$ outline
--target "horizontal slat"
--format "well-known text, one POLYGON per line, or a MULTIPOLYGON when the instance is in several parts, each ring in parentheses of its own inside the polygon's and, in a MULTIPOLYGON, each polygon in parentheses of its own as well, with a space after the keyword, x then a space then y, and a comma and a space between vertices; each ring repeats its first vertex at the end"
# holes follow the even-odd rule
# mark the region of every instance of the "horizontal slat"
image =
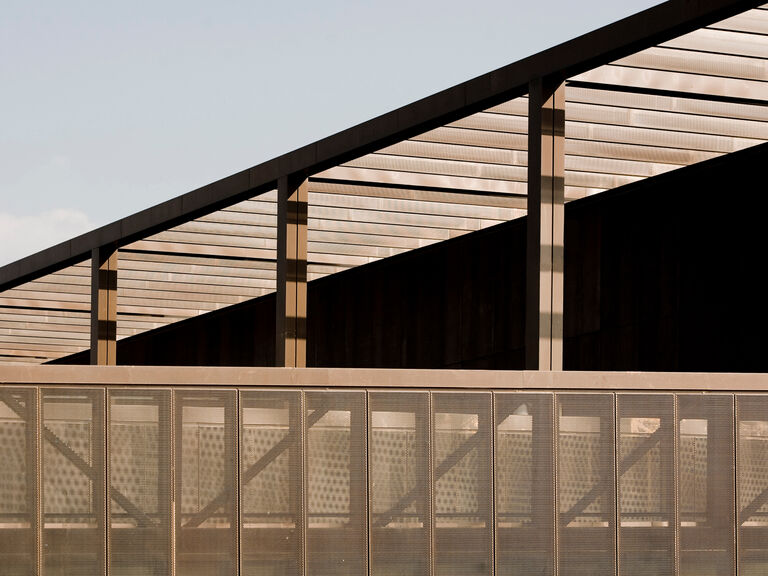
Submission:
POLYGON ((27 365, 31 366, 36 365, 55 358, 59 356, 44 356, 41 360, 15 355, 13 350, 5 350, 0 347, 0 363, 10 365, 27 366, 27 365))
MULTIPOLYGON (((763 60, 727 55, 696 52, 671 48, 656 47, 648 49, 634 55, 618 60, 613 64, 640 69, 662 70, 686 74, 765 82, 768 78, 766 64, 763 60)), ((768 55, 768 50, 763 51, 768 55)))
POLYGON ((518 166, 525 167, 527 163, 527 153, 523 151, 506 150, 495 148, 446 144, 408 140, 381 150, 377 153, 392 156, 399 156, 425 158, 440 160, 451 160, 465 162, 474 162, 482 164, 496 164, 508 166, 518 166))
POLYGON ((0 315, 6 319, 10 316, 14 317, 25 317, 29 316, 46 319, 41 321, 50 321, 56 323, 78 323, 84 321, 90 322, 89 317, 90 310, 85 312, 79 311, 53 310, 44 310, 37 307, 29 309, 9 308, 0 306, 0 315))
POLYGON ((67 324, 47 322, 39 322, 30 320, 24 316, 17 316, 9 319, 6 315, 0 315, 0 331, 5 330, 48 330, 56 332, 90 333, 90 322, 77 324, 67 324))
MULTIPOLYGON (((0 305, 13 306, 21 306, 36 305, 35 302, 52 301, 63 305, 51 306, 47 307, 80 309, 81 304, 90 307, 90 295, 86 298, 81 294, 75 294, 67 292, 49 292, 37 290, 26 290, 19 288, 4 293, 3 297, 0 297, 0 305)), ((41 307, 44 304, 36 304, 41 307)))
POLYGON ((17 335, 12 337, 0 334, 0 347, 3 343, 14 347, 20 344, 24 344, 39 345, 40 349, 54 349, 50 347, 70 346, 71 347, 89 347, 90 338, 78 338, 76 334, 72 334, 69 338, 52 338, 28 336, 21 336, 17 335))
POLYGON ((768 106, 761 106, 748 104, 724 102, 691 98, 683 98, 659 95, 655 95, 576 87, 571 85, 566 85, 566 113, 570 110, 572 103, 581 103, 642 110, 651 110, 675 113, 759 121, 763 122, 768 121, 768 106))
POLYGON ((501 114, 497 114, 486 112, 481 112, 456 121, 447 125, 453 127, 516 134, 527 134, 528 128, 528 121, 527 117, 516 116, 501 114))
POLYGON ((70 340, 81 340, 85 341, 90 339, 90 331, 60 330, 55 330, 45 326, 41 329, 35 329, 30 327, 18 328, 10 328, 0 327, 0 338, 7 342, 13 342, 17 341, 15 337, 34 338, 43 338, 55 343, 60 341, 62 342, 70 340))
POLYGON ((762 10, 750 10, 741 14, 721 21, 710 26, 711 28, 738 31, 759 34, 768 34, 768 14, 762 10))
MULTIPOLYGON (((590 105, 579 103, 573 103, 566 108, 566 121, 643 128, 677 132, 687 132, 699 135, 710 135, 762 140, 768 139, 768 122, 741 120, 698 115, 615 108, 599 105, 590 105)), ((567 127, 565 137, 569 136, 567 127)))
POLYGON ((201 308, 220 307, 224 305, 239 303, 247 299, 257 297, 262 294, 262 289, 249 289, 248 294, 238 295, 198 292, 185 292, 177 290, 164 290, 160 289, 150 290, 143 290, 118 288, 118 303, 123 302, 127 305, 133 301, 138 300, 148 303, 158 300, 168 302, 180 307, 197 307, 201 308))
POLYGON ((347 244, 320 242, 311 241, 307 251, 318 254, 330 254, 344 256, 360 256, 379 259, 389 257, 406 251, 405 249, 399 248, 371 246, 367 245, 347 244))
POLYGON ((673 170, 681 166, 671 164, 647 162, 638 162, 597 157, 590 157, 566 155, 565 161, 566 173, 566 182, 573 185, 574 183, 568 176, 578 172, 588 172, 603 175, 614 175, 638 177, 649 177, 673 170))
POLYGON ((457 176, 478 179, 485 179, 518 182, 526 182, 527 176, 527 169, 523 166, 504 166, 493 164, 482 164, 474 162, 458 162, 387 155, 378 153, 365 156, 343 165, 347 167, 365 168, 389 171, 418 173, 422 175, 440 175, 457 176))
POLYGON ((49 356, 60 357, 69 354, 74 354, 82 350, 86 350, 91 344, 84 341, 81 346, 61 345, 44 343, 30 344, 19 342, 0 342, 0 356, 7 354, 19 356, 49 356))
POLYGON ((313 251, 314 246, 308 246, 308 259, 309 263, 314 263, 344 267, 345 266, 349 268, 361 265, 381 259, 380 257, 374 256, 370 257, 366 256, 344 255, 330 252, 329 253, 313 251))
MULTIPOLYGON (((605 174, 590 172, 579 172, 567 170, 565 173, 565 183, 572 187, 612 189, 621 186, 638 181, 643 178, 638 176, 629 176, 613 174, 605 174)), ((566 193, 566 200, 570 198, 570 195, 566 193)))
POLYGON ((64 284, 64 285, 39 281, 34 281, 22 285, 17 288, 7 291, 2 295, 5 297, 28 297, 33 298, 32 294, 45 293, 57 293, 66 294, 68 298, 72 298, 78 301, 90 301, 90 296, 91 290, 89 284, 64 284))
POLYGON ((619 143, 665 147, 677 149, 690 149, 723 154, 732 152, 755 145, 761 141, 731 137, 707 135, 685 132, 680 132, 608 125, 567 121, 566 126, 567 138, 597 141, 607 143, 619 143))
POLYGON ((484 112, 491 112, 526 117, 528 116, 529 98, 526 96, 514 99, 513 99, 488 109, 484 112))
POLYGON ((527 132, 519 134, 505 133, 486 130, 446 126, 432 130, 411 138, 411 141, 420 141, 492 148, 511 150, 527 150, 527 132))
POLYGON ((272 238, 259 238, 239 236, 229 236, 225 234, 205 234, 194 232, 177 232, 173 230, 168 230, 152 236, 149 240, 164 242, 191 244, 202 245, 213 247, 239 247, 257 249, 269 249, 274 250, 276 246, 276 240, 272 238))
POLYGON ((460 191, 487 192, 522 196, 526 194, 526 183, 520 182, 482 179, 456 176, 427 174, 391 171, 349 167, 336 167, 320 173, 316 176, 323 178, 363 182, 377 184, 389 184, 401 186, 407 186, 450 189, 460 191))
POLYGON ((526 208, 526 198, 512 196, 476 194, 463 192, 403 189, 364 185, 352 185, 344 183, 309 181, 309 200, 310 210, 314 206, 344 206, 383 211, 471 217, 489 217, 493 218, 507 210, 526 208))
POLYGON ((594 82, 614 85, 665 90, 698 94, 707 94, 721 97, 740 98, 755 100, 768 100, 768 83, 720 77, 689 74, 683 74, 675 72, 651 70, 640 70, 623 66, 607 65, 574 77, 573 80, 588 82, 594 82))
POLYGON ((221 224, 229 224, 253 226, 271 227, 276 228, 276 214, 267 214, 238 211, 221 210, 195 220, 198 222, 207 222, 221 224))
POLYGON ((459 217, 430 214, 395 212, 339 207, 317 206, 310 203, 309 210, 310 220, 320 221, 376 224, 378 226, 399 226, 456 230, 475 230, 500 221, 502 219, 486 219, 466 217, 459 217))
MULTIPOLYGON (((399 238, 425 238, 439 241, 451 238, 453 234, 453 230, 445 228, 423 227, 412 225, 403 226, 387 223, 379 224, 362 221, 342 219, 308 219, 308 231, 331 233, 350 233, 399 238)), ((457 229, 456 234, 461 233, 457 229)))
POLYGON ((720 29, 701 29, 665 43, 660 46, 697 51, 718 53, 757 58, 768 58, 768 46, 766 42, 768 37, 758 34, 748 34, 720 29))
POLYGON ((127 277, 123 275, 118 281, 120 288, 127 288, 152 290, 166 286, 173 286, 173 291, 192 292, 202 290, 233 294, 240 293, 252 288, 263 288, 275 285, 275 273, 272 271, 272 277, 258 278, 240 278, 228 276, 217 276, 189 275, 177 273, 170 275, 159 272, 158 273, 142 272, 141 274, 135 273, 135 277, 127 277))
POLYGON ((212 235, 236 236, 250 238, 276 238, 277 234, 276 222, 271 226, 258 226, 211 222, 195 220, 168 230, 169 232, 211 234, 212 235))
POLYGON ((179 266, 194 272, 206 273, 205 270, 222 270, 224 274, 231 269, 233 275, 247 275, 251 270, 274 269, 274 262, 259 260, 244 260, 184 255, 180 254, 165 254, 148 252, 136 253, 121 250, 120 255, 120 270, 126 269, 145 270, 172 270, 174 266, 179 266), (161 266, 157 269, 153 266, 161 266))
POLYGON ((380 247, 410 250, 423 246, 431 244, 439 240, 435 239, 379 235, 339 232, 327 232, 318 230, 308 229, 308 242, 330 244, 340 244, 372 247, 376 248, 380 247))
POLYGON ((186 243, 152 240, 141 240, 133 243, 129 246, 135 250, 143 250, 159 252, 168 252, 186 255, 209 255, 223 257, 260 259, 269 260, 275 260, 275 250, 251 249, 239 247, 226 247, 203 244, 190 244, 186 243))

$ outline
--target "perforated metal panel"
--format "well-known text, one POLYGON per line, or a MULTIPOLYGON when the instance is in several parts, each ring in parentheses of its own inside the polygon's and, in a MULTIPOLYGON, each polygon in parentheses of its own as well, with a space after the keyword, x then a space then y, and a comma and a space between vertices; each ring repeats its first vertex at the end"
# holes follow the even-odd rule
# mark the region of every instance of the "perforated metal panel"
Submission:
POLYGON ((734 465, 734 444, 733 397, 729 395, 714 395, 702 396, 680 395, 678 399, 679 434, 679 488, 680 550, 679 569, 681 575, 690 576, 706 573, 715 576, 731 575, 734 571, 734 465))
POLYGON ((37 504, 36 481, 37 473, 36 450, 36 390, 0 388, 0 538, 0 539, 0 565, 7 576, 27 575, 36 573, 37 555, 37 504))
POLYGON ((495 397, 496 423, 495 451, 496 545, 496 575, 528 576, 553 574, 554 561, 553 412, 553 394, 540 394, 497 393, 495 397))
POLYGON ((675 561, 674 465, 674 439, 675 435, 674 400, 673 395, 618 395, 617 400, 618 424, 618 475, 620 538, 620 573, 629 576, 663 576, 674 573, 675 561))
POLYGON ((190 576, 239 573, 259 576, 290 574, 366 574, 378 575, 492 574, 528 575, 553 573, 556 552, 559 574, 688 575, 733 575, 737 549, 740 575, 763 575, 768 563, 768 394, 552 393, 428 391, 275 391, 233 390, 61 387, 41 390, 42 420, 37 422, 35 386, 0 389, 0 575, 102 574, 107 560, 110 574, 137 576, 174 574, 190 576), (37 541, 37 510, 42 510, 41 541, 37 541), (105 470, 109 472, 109 493, 105 493, 105 470), (104 533, 105 512, 109 520, 108 539, 104 533), (42 480, 34 473, 40 459, 42 480))
POLYGON ((237 568, 237 506, 236 501, 237 463, 236 458, 238 429, 235 391, 195 391, 175 393, 174 409, 176 416, 176 500, 175 560, 177 573, 198 576, 218 576, 235 575, 237 568))
POLYGON ((740 574, 759 574, 768 570, 768 538, 765 533, 768 529, 768 399, 764 396, 745 396, 737 396, 737 447, 738 461, 737 465, 738 521, 738 560, 740 574))
POLYGON ((491 491, 492 473, 491 462, 492 422, 491 395, 482 393, 433 393, 433 438, 435 529, 434 560, 436 574, 447 575, 492 574, 492 523, 491 514, 492 502, 491 491))
POLYGON ((365 394, 361 392, 307 392, 306 397, 306 428, 307 574, 313 576, 358 575, 367 571, 367 537, 366 422, 367 418, 365 394))
POLYGON ((105 542, 103 489, 104 483, 104 394, 102 390, 44 390, 42 397, 44 437, 43 455, 43 551, 44 571, 46 575, 89 576, 103 571, 105 542))
POLYGON ((557 394, 558 435, 557 458, 558 484, 558 550, 559 572, 562 576, 601 575, 613 575, 615 571, 615 479, 614 396, 609 394, 557 394))
POLYGON ((302 436, 301 423, 301 394, 297 392, 246 391, 241 393, 241 469, 240 473, 241 521, 241 574, 245 576, 300 575, 303 555, 302 524, 303 505, 302 500, 303 473, 301 445, 302 436))
POLYGON ((429 421, 429 398, 427 393, 384 393, 372 392, 369 399, 370 421, 369 444, 371 537, 371 574, 386 576, 397 574, 405 576, 425 576, 429 575, 430 557, 429 421))
POLYGON ((110 574, 121 575, 143 574, 157 576, 169 574, 171 565, 171 432, 170 391, 134 390, 109 391, 110 498, 110 574))

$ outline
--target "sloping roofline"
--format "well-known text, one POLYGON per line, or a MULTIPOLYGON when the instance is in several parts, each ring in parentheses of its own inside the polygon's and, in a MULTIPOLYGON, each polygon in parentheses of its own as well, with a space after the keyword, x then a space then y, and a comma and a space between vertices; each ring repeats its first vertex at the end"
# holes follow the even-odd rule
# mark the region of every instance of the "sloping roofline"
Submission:
POLYGON ((41 251, 0 268, 0 292, 87 259, 93 249, 107 245, 121 246, 275 188, 279 177, 295 174, 307 176, 527 93, 530 81, 539 77, 560 81, 764 4, 765 0, 670 0, 663 3, 521 60, 452 87, 285 154, 41 251))

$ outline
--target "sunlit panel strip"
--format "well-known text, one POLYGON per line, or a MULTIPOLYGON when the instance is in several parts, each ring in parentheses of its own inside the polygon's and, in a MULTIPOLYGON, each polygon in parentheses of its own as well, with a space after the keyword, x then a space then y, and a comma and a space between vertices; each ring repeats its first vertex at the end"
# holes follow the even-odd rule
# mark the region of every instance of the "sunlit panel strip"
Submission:
POLYGON ((78 352, 90 347, 90 260, 82 263, 45 276, 10 290, 0 293, 0 364, 38 364, 47 360, 78 352))

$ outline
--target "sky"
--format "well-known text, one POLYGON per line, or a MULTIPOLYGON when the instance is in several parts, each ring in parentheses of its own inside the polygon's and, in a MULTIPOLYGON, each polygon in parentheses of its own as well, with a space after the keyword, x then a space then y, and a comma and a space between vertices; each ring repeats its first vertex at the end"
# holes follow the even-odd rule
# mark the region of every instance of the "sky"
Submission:
POLYGON ((0 266, 289 151, 657 4, 647 0, 551 0, 544 2, 486 0, 290 1, 162 1, 3 0, 0 16, 0 266))

